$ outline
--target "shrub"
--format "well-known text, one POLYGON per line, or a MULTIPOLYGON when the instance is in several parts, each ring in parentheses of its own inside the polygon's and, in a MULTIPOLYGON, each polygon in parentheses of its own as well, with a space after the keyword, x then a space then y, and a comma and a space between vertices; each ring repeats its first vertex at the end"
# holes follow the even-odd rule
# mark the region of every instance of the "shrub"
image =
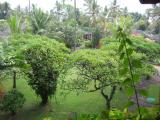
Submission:
POLYGON ((45 48, 41 46, 32 46, 32 47, 26 50, 25 53, 25 58, 27 62, 31 67, 31 70, 27 74, 29 78, 28 83, 35 91, 38 96, 39 94, 42 99, 42 104, 46 104, 48 101, 48 96, 53 95, 54 95, 55 91, 56 91, 57 83, 57 78, 59 74, 58 67, 58 63, 57 65, 55 61, 60 61, 60 59, 56 56, 54 56, 55 53, 50 49, 49 48, 45 48))
POLYGON ((68 56, 69 51, 65 46, 65 45, 56 41, 57 40, 50 39, 46 37, 35 35, 31 35, 25 34, 23 35, 16 35, 11 37, 10 40, 8 49, 8 53, 10 56, 11 60, 17 67, 22 68, 28 77, 28 84, 32 87, 36 94, 40 96, 42 100, 42 104, 46 104, 48 101, 48 97, 52 95, 56 92, 57 80, 59 73, 63 67, 68 56), (26 68, 27 65, 27 70, 26 68))
POLYGON ((149 62, 155 63, 159 63, 160 57, 160 45, 157 43, 150 41, 145 40, 143 37, 136 37, 132 36, 131 38, 134 43, 133 45, 135 49, 138 53, 142 53, 146 54, 147 58, 148 58, 149 62))
MULTIPOLYGON (((154 63, 158 64, 160 61, 160 46, 159 44, 152 41, 148 41, 143 38, 145 37, 139 36, 130 36, 130 40, 131 39, 133 43, 133 47, 136 52, 138 53, 142 53, 146 55, 148 62, 154 63)), ((109 37, 111 38, 106 38, 101 40, 102 49, 109 49, 107 48, 112 46, 112 49, 113 47, 115 51, 115 48, 118 52, 118 46, 117 48, 115 47, 119 45, 119 41, 114 37, 109 37)))
POLYGON ((84 48, 92 48, 92 42, 89 40, 85 41, 87 40, 81 40, 81 46, 79 47, 84 48))
POLYGON ((18 110, 23 107, 24 101, 25 103, 25 99, 23 95, 23 94, 18 91, 13 89, 14 90, 12 90, 5 94, 2 102, 1 103, 1 109, 4 111, 8 111, 12 113, 12 115, 15 115, 17 111, 18 110))

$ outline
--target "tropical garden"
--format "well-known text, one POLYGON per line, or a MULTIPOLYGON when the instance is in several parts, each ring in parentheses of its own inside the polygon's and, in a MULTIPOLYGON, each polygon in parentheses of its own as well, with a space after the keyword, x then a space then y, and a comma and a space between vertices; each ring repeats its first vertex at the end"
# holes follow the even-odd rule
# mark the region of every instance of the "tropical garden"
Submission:
POLYGON ((78 0, 71 1, 74 5, 68 4, 67 0, 57 0, 53 9, 47 12, 33 4, 29 0, 29 4, 25 9, 18 5, 16 9, 11 8, 9 2, 0 3, 0 120, 160 120, 160 4, 156 4, 151 8, 147 9, 145 14, 134 12, 129 12, 127 7, 122 8, 117 4, 117 0, 113 0, 110 5, 106 5, 103 9, 96 0, 84 0, 84 10, 77 8, 78 0))

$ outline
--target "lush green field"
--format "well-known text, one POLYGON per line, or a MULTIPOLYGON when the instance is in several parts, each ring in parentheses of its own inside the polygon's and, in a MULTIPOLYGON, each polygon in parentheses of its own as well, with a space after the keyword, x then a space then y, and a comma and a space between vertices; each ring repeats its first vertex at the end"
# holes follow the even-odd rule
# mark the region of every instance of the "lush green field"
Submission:
MULTIPOLYGON (((105 102, 101 95, 98 92, 94 93, 82 93, 78 95, 77 94, 72 92, 65 97, 61 95, 60 94, 59 89, 55 97, 53 97, 50 101, 49 105, 48 105, 44 108, 40 107, 39 104, 40 103, 40 99, 34 92, 27 84, 25 80, 21 79, 20 79, 18 80, 17 81, 17 89, 23 93, 26 99, 25 105, 24 105, 23 109, 19 111, 16 117, 16 120, 43 120, 43 118, 47 117, 51 117, 56 119, 57 120, 62 120, 74 112, 81 113, 99 113, 103 110, 105 109, 105 102)), ((119 94, 118 92, 117 95, 116 94, 112 105, 121 108, 123 107, 125 101, 123 93, 119 94)), ((12 80, 7 80, 3 82, 3 84, 5 87, 6 91, 12 88, 12 80)), ((0 113, 0 120, 5 120, 9 117, 8 116, 7 114, 0 113)))
MULTIPOLYGON (((106 108, 104 106, 105 102, 104 100, 98 92, 94 93, 83 93, 78 95, 75 93, 71 93, 69 94, 65 97, 61 95, 60 94, 59 90, 54 98, 50 99, 50 103, 45 107, 39 107, 40 99, 28 85, 24 79, 20 79, 18 80, 17 81, 17 89, 22 92, 25 96, 26 100, 24 107, 20 110, 15 118, 15 120, 42 120, 45 118, 52 118, 54 120, 64 120, 68 116, 74 112, 81 113, 99 113, 106 108)), ((127 98, 126 99, 123 92, 121 93, 116 93, 115 97, 112 103, 113 108, 115 106, 119 108, 125 107, 124 106, 125 102, 126 102, 127 98)), ((151 86, 149 90, 149 95, 150 97, 154 97, 157 96, 157 92, 158 87, 152 86, 151 86), (153 94, 154 92, 154 96, 153 94)), ((3 84, 5 87, 6 91, 12 88, 12 80, 7 80, 3 82, 3 84)), ((0 113, 0 120, 8 120, 9 116, 8 114, 0 113)))

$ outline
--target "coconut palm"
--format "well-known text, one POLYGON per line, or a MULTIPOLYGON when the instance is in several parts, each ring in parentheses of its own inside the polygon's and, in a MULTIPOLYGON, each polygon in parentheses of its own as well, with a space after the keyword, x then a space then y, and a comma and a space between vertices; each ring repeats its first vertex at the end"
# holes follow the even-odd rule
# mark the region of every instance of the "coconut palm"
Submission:
POLYGON ((33 33, 38 34, 40 34, 43 30, 43 33, 46 27, 46 25, 49 20, 49 18, 50 16, 42 11, 40 8, 36 8, 33 4, 33 6, 31 14, 31 22, 33 33))
POLYGON ((88 15, 90 15, 91 19, 90 17, 91 23, 91 24, 94 28, 96 24, 96 20, 100 9, 100 7, 97 3, 97 0, 85 0, 85 4, 84 5, 88 8, 86 10, 88 15))

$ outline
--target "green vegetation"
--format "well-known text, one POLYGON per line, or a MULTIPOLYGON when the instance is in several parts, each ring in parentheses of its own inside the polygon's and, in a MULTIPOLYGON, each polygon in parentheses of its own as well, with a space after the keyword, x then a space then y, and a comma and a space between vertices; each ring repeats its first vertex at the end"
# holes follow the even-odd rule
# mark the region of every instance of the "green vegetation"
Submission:
POLYGON ((21 18, 17 16, 11 16, 7 21, 9 26, 12 33, 20 33, 21 31, 21 18))
POLYGON ((2 104, 1 107, 2 110, 11 112, 13 116, 14 114, 15 116, 15 112, 16 113, 18 109, 22 108, 25 101, 25 99, 23 95, 24 94, 22 94, 16 90, 15 91, 14 89, 10 91, 5 95, 1 104, 2 104))
MULTIPOLYGON (((147 57, 148 62, 153 63, 159 63, 160 54, 159 50, 160 52, 160 46, 159 44, 152 41, 141 36, 130 36, 131 41, 133 44, 132 48, 133 46, 133 48, 136 52, 145 54, 147 57)), ((117 47, 119 43, 118 40, 114 37, 109 37, 111 38, 106 38, 101 40, 101 45, 102 49, 107 49, 107 47, 111 47, 111 46, 113 47, 109 49, 115 49, 113 48, 115 45, 115 48, 117 44, 117 47)))
POLYGON ((73 53, 71 56, 70 60, 71 64, 69 64, 71 67, 72 70, 74 67, 75 71, 71 74, 75 74, 77 78, 72 78, 70 82, 69 80, 66 82, 62 81, 64 85, 65 84, 67 88, 67 89, 76 90, 81 90, 85 92, 93 92, 100 91, 101 94, 104 98, 106 102, 106 109, 110 111, 111 101, 113 98, 117 88, 120 83, 120 82, 118 79, 118 62, 108 54, 106 52, 97 50, 80 50, 78 51, 73 53), (105 93, 106 86, 110 88, 111 85, 111 92, 109 93, 105 93), (71 88, 69 87, 70 85, 71 87, 71 88))
POLYGON ((132 13, 128 12, 127 7, 123 8, 120 7, 117 0, 112 1, 110 5, 103 8, 99 5, 97 0, 84 0, 85 12, 77 7, 77 0, 74 0, 74 6, 68 4, 65 0, 61 1, 57 1, 54 7, 50 12, 46 12, 34 5, 31 6, 29 1, 29 6, 25 10, 18 6, 15 10, 11 9, 8 3, 0 3, 0 20, 0 34, 1 38, 0 43, 0 119, 5 120, 11 119, 14 120, 129 120, 159 120, 159 114, 160 80, 160 70, 158 65, 160 62, 160 45, 157 38, 159 37, 159 17, 157 13, 159 10, 159 5, 155 5, 152 9, 148 9, 148 13, 144 15, 137 13, 132 13), (149 23, 148 21, 151 16, 153 20, 149 23))

